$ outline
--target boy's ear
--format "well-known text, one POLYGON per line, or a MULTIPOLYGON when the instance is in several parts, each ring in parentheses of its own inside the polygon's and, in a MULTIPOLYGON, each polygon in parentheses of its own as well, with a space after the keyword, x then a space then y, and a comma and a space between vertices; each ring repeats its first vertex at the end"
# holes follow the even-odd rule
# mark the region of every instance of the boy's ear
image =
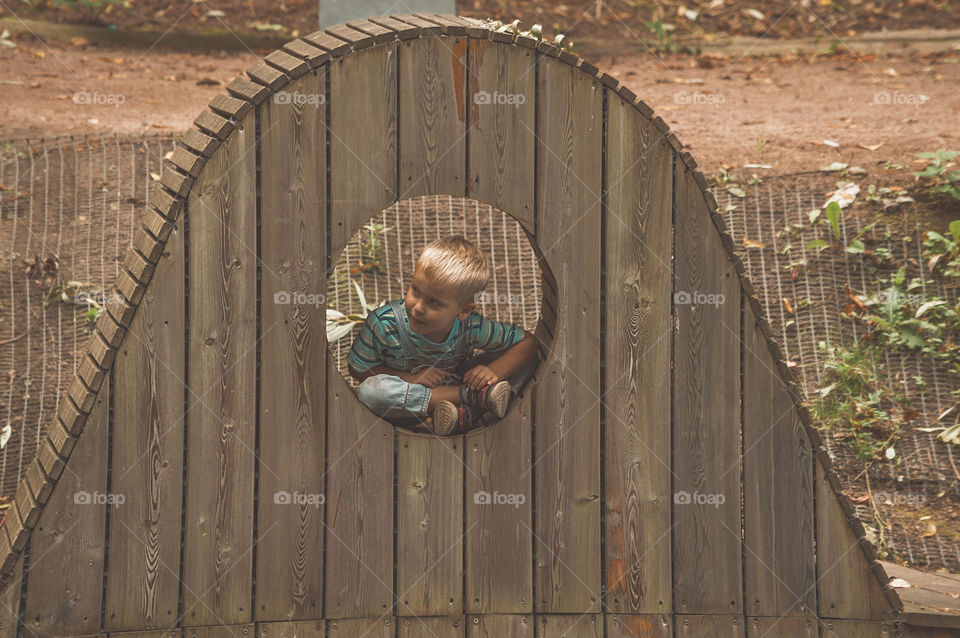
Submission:
POLYGON ((471 302, 462 307, 457 316, 461 320, 465 319, 472 312, 480 306, 476 303, 471 302))

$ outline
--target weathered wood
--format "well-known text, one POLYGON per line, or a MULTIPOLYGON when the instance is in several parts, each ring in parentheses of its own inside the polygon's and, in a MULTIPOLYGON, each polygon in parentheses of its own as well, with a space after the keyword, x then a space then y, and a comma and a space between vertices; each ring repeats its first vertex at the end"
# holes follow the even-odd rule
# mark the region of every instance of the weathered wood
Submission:
POLYGON ((818 459, 815 466, 817 515, 817 535, 816 539, 819 595, 819 617, 824 618, 869 619, 881 619, 883 613, 889 606, 877 580, 870 570, 870 567, 848 522, 838 499, 825 474, 821 463, 818 459))
MULTIPOLYGON (((268 100, 261 108, 261 192, 263 216, 261 222, 261 390, 260 421, 263 431, 283 430, 284 436, 260 436, 257 579, 270 585, 258 589, 255 616, 258 620, 319 619, 322 609, 325 405, 327 352, 325 332, 326 240, 326 180, 317 178, 326 174, 325 99, 283 103, 268 100)), ((309 96, 325 96, 325 67, 294 82, 289 91, 309 96)))
POLYGON ((255 437, 256 296, 255 121, 251 111, 209 161, 189 197, 189 245, 203 248, 189 251, 189 317, 190 333, 188 371, 191 387, 188 403, 186 480, 188 495, 184 537, 183 592, 184 624, 225 624, 249 622, 252 580, 253 488, 255 437))
POLYGON ((111 632, 108 634, 99 634, 102 636, 112 638, 182 638, 183 630, 179 629, 171 629, 167 630, 153 631, 149 630, 116 632, 111 632))
POLYGON ((672 153, 659 134, 632 106, 609 96, 607 120, 607 210, 604 259, 607 308, 604 349, 606 388, 604 404, 605 439, 606 609, 628 613, 668 612, 672 608, 670 536, 670 435, 665 425, 670 423, 670 368, 672 213, 672 153))
POLYGON ((115 392, 112 473, 114 485, 123 485, 130 498, 111 513, 107 582, 105 628, 110 631, 126 630, 165 629, 176 623, 178 607, 183 472, 184 326, 184 244, 181 230, 172 231, 156 271, 155 281, 147 289, 130 329, 130 336, 122 343, 114 365, 115 392))
POLYGON ((463 638, 465 634, 465 621, 463 617, 451 617, 436 616, 432 617, 410 617, 397 619, 397 638, 422 638, 426 636, 433 638, 463 638))
MULTIPOLYGON (((510 411, 495 427, 467 435, 466 506, 466 590, 467 609, 472 613, 512 613, 533 611, 531 512, 534 504, 531 488, 531 386, 527 386, 523 399, 515 402, 510 411), (482 492, 523 496, 523 502, 516 506, 477 502, 474 496, 482 492)), ((525 56, 525 51, 501 50, 487 54, 485 49, 476 49, 477 42, 471 42, 471 73, 479 72, 488 91, 505 90, 506 86, 523 85, 531 98, 521 111, 510 106, 487 104, 482 107, 483 119, 478 120, 475 97, 478 85, 475 75, 470 81, 472 96, 468 98, 471 144, 471 174, 478 175, 475 160, 496 164, 494 156, 507 145, 515 155, 500 162, 499 178, 491 179, 479 168, 484 178, 470 185, 470 197, 506 207, 505 211, 526 224, 528 230, 533 231, 534 185, 531 179, 516 179, 521 171, 533 172, 534 73, 532 56, 525 56), (494 79, 506 64, 514 75, 503 85, 494 83, 494 79), (496 122, 502 117, 512 121, 511 132, 502 131, 496 122), (530 74, 521 81, 517 78, 525 72, 530 74), (520 126, 524 117, 528 128, 520 126)), ((532 619, 528 625, 532 633, 532 619)))
POLYGON ((110 380, 103 383, 84 430, 71 456, 69 469, 63 473, 42 513, 30 539, 29 575, 26 581, 27 597, 24 612, 24 633, 41 636, 97 634, 100 628, 105 529, 108 502, 119 505, 119 497, 129 500, 137 497, 120 484, 114 483, 116 492, 107 494, 107 459, 109 439, 110 380))
POLYGON ((540 381, 533 389, 536 414, 534 456, 536 518, 534 527, 536 564, 536 610, 548 612, 578 612, 601 610, 600 553, 599 399, 600 325, 597 315, 600 299, 601 132, 602 128, 601 95, 599 84, 572 68, 553 59, 541 58, 538 76, 539 109, 537 195, 537 240, 559 283, 558 333, 540 381))
POLYGON ((533 187, 530 178, 534 171, 535 136, 535 55, 532 51, 489 41, 470 40, 468 116, 469 158, 469 196, 486 202, 510 214, 532 233, 534 212, 533 187))
POLYGON ((667 615, 643 614, 617 614, 609 613, 605 614, 606 628, 608 638, 672 638, 671 616, 667 615))
POLYGON ((895 629, 892 625, 878 621, 838 620, 824 621, 821 627, 821 638, 892 638, 898 635, 895 629))
POLYGON ((675 638, 744 638, 745 632, 743 617, 724 615, 676 615, 675 620, 675 638))
POLYGON ((0 638, 17 638, 22 586, 23 566, 24 560, 22 555, 16 562, 11 573, 6 582, 3 589, 0 593, 0 638))
POLYGON ((577 614, 551 615, 547 614, 537 616, 538 628, 538 635, 565 638, 602 638, 604 634, 604 622, 602 614, 579 613, 577 614))
POLYGON ((326 622, 322 620, 310 620, 312 621, 290 622, 258 622, 256 626, 256 638, 325 638, 326 634, 325 630, 326 622))
POLYGON ((744 562, 747 611, 757 616, 811 615, 816 613, 816 580, 813 538, 813 486, 811 449, 791 397, 776 372, 776 367, 752 309, 744 305, 743 350, 744 417, 743 422, 744 506, 744 562))
POLYGON ((673 537, 674 609, 676 613, 727 613, 742 610, 740 478, 740 454, 739 285, 710 220, 702 193, 684 166, 675 162, 675 270, 674 309, 676 321, 673 391, 673 537))
POLYGON ((395 638, 395 620, 392 616, 381 619, 344 619, 327 621, 327 627, 330 638, 353 638, 357 636, 368 638, 395 638))
POLYGON ((775 636, 783 636, 791 638, 818 638, 817 618, 813 617, 780 616, 780 617, 746 618, 746 638, 771 638, 775 636))
MULTIPOLYGON (((326 471, 327 488, 326 529, 326 617, 375 617, 393 611, 394 452, 394 429, 365 408, 346 384, 332 360, 328 360, 327 383, 328 465, 326 471)), ((331 215, 329 251, 334 263, 354 232, 369 220, 370 216, 396 201, 396 147, 397 143, 396 98, 396 44, 387 44, 352 54, 348 58, 330 62, 330 128, 337 133, 329 139, 332 178, 329 210, 331 215)))
POLYGON ((467 638, 533 638, 535 633, 535 621, 532 615, 501 614, 484 614, 467 618, 467 638))
POLYGON ((400 72, 399 118, 407 125, 400 127, 400 153, 399 200, 430 194, 464 195, 465 189, 466 119, 465 109, 467 38, 425 38, 405 41, 399 44, 400 72))
POLYGON ((398 435, 397 460, 397 553, 396 578, 398 615, 434 616, 460 614, 462 610, 463 479, 463 436, 443 438, 402 432, 398 435))
POLYGON ((224 624, 220 625, 184 628, 181 638, 252 638, 255 634, 255 626, 251 624, 227 625, 224 624))

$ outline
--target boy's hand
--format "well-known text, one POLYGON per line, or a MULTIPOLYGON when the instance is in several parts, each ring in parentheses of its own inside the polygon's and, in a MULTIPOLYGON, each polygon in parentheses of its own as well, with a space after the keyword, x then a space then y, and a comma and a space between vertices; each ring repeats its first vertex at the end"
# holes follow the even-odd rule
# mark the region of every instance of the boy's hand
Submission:
POLYGON ((423 385, 429 388, 434 388, 441 384, 447 374, 445 370, 432 366, 415 373, 408 373, 406 380, 410 383, 423 385))
POLYGON ((478 365, 466 373, 463 377, 463 381, 472 389, 476 390, 484 387, 490 383, 498 382, 501 378, 488 367, 484 365, 478 365))

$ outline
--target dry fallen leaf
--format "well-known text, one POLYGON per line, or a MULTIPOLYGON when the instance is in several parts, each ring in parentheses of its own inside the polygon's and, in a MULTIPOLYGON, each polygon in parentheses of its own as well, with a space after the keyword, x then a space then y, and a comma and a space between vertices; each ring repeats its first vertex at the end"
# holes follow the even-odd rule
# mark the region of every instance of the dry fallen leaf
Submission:
POLYGON ((935 535, 937 532, 937 528, 934 522, 931 521, 927 523, 926 527, 922 533, 921 532, 921 537, 927 537, 935 535))
POLYGON ((883 144, 882 143, 873 145, 867 145, 858 143, 857 146, 860 148, 871 151, 875 151, 880 148, 883 144))
POLYGON ((764 243, 760 241, 747 239, 743 239, 743 244, 745 248, 756 248, 761 249, 765 247, 764 243))
POLYGON ((70 39, 70 44, 76 47, 82 47, 86 46, 90 44, 89 40, 81 36, 76 36, 70 39))
POLYGON ((783 305, 785 309, 789 314, 793 314, 794 310, 790 301, 788 298, 784 297, 785 298, 782 298, 783 305))

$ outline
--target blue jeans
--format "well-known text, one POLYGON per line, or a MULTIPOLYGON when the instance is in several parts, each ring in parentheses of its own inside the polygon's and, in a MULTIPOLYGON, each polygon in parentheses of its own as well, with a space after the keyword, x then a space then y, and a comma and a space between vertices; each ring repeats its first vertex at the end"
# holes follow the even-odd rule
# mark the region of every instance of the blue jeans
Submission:
MULTIPOLYGON (((432 389, 421 384, 410 383, 397 376, 388 374, 377 374, 364 379, 359 386, 357 393, 359 401, 376 414, 383 417, 395 425, 412 426, 419 424, 428 413, 428 407, 432 389)), ((485 352, 466 359, 454 372, 445 377, 441 385, 458 385, 462 383, 461 376, 477 365, 488 363, 500 357, 504 352, 485 352)), ((515 372, 504 379, 510 383, 514 396, 519 396, 526 384, 534 376, 540 357, 536 355, 515 372)))

